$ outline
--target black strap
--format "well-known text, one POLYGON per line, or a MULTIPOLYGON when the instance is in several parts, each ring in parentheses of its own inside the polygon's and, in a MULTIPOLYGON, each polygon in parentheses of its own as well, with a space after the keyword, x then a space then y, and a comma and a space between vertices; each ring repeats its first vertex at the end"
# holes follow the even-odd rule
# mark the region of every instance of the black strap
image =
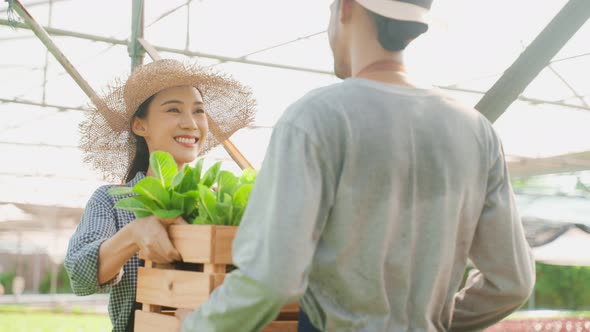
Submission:
POLYGON ((126 327, 125 332, 134 332, 134 328, 135 312, 137 310, 141 310, 142 306, 140 303, 134 302, 130 315, 129 315, 126 327))

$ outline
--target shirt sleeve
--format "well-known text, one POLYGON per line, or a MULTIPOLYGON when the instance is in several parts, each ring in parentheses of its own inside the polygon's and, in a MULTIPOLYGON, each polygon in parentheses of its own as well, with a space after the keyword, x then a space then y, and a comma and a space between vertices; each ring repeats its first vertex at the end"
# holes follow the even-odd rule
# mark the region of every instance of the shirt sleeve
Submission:
POLYGON ((107 204, 102 196, 108 194, 97 191, 89 201, 85 209, 79 225, 74 234, 70 240, 64 263, 71 282, 72 289, 76 295, 89 295, 101 292, 108 292, 112 286, 116 284, 121 280, 123 273, 123 269, 107 283, 100 285, 98 283, 98 268, 99 250, 102 243, 111 237, 116 233, 116 222, 113 208, 107 204))
POLYGON ((455 307, 451 325, 451 331, 472 331, 484 328, 502 319, 520 307, 527 299, 532 291, 535 281, 535 262, 525 237, 521 221, 517 209, 501 145, 498 140, 495 150, 497 157, 489 171, 487 192, 486 199, 475 234, 470 252, 470 258, 476 268, 468 277, 465 288, 458 293, 455 300, 455 307))
POLYGON ((334 172, 324 161, 324 155, 316 142, 303 129, 284 123, 275 128, 263 165, 260 171, 245 214, 235 239, 233 252, 234 262, 239 269, 229 275, 221 286, 214 291, 210 300, 185 319, 181 331, 213 332, 258 331, 276 317, 283 305, 296 301, 303 296, 307 287, 309 269, 319 240, 333 202, 334 172))

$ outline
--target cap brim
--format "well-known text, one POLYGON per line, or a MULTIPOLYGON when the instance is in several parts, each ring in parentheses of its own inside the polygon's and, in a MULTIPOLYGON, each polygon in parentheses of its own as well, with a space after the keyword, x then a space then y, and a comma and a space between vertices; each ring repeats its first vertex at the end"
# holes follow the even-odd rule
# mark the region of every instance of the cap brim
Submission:
POLYGON ((368 10, 375 13, 388 18, 404 21, 410 21, 429 24, 429 10, 423 7, 416 5, 404 2, 392 0, 357 0, 358 3, 368 10))

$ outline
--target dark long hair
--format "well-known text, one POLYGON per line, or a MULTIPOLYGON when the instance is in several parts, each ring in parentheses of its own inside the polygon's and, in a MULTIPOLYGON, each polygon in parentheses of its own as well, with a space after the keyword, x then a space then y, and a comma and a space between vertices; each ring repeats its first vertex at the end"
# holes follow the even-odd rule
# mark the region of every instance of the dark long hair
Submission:
MULTIPOLYGON (((138 172, 147 172, 149 165, 149 161, 150 155, 148 147, 146 142, 144 138, 135 134, 130 127, 130 132, 133 136, 135 141, 135 154, 130 165, 129 165, 126 177, 124 182, 128 182, 132 180, 138 172)), ((149 105, 155 96, 151 96, 139 106, 137 110, 131 120, 130 126, 132 126, 135 118, 145 119, 147 115, 149 105)))

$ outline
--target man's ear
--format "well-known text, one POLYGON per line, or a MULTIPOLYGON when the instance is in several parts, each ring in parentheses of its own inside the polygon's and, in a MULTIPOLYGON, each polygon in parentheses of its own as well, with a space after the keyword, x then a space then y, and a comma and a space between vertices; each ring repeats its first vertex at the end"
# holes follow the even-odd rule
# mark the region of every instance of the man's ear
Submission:
POLYGON ((147 135, 147 127, 143 119, 142 119, 138 117, 134 117, 132 121, 131 130, 132 128, 133 133, 141 137, 146 137, 147 135))
POLYGON ((339 0, 339 5, 338 12, 340 22, 343 24, 350 22, 352 16, 353 8, 356 4, 357 5, 355 0, 339 0))

